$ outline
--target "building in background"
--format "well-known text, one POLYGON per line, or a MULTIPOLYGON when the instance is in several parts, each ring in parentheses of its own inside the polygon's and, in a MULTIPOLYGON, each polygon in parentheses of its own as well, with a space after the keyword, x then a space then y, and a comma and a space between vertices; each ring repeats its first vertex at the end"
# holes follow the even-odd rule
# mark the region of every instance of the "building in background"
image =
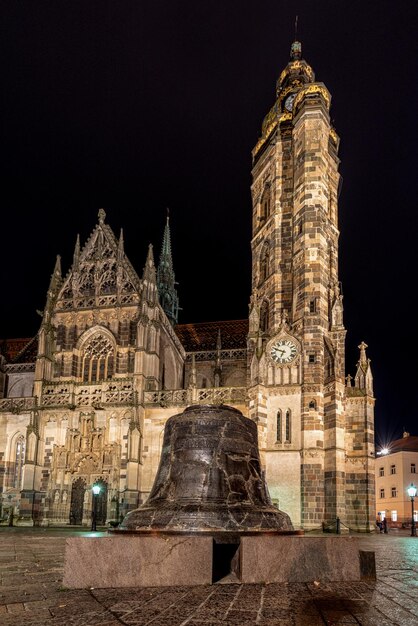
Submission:
POLYGON ((338 272, 339 138, 329 116, 331 96, 325 85, 317 81, 311 67, 302 59, 300 42, 292 43, 291 58, 278 79, 274 104, 263 121, 260 139, 253 150, 252 219, 252 285, 249 320, 177 325, 178 303, 174 276, 168 219, 157 268, 151 245, 140 277, 125 254, 123 232, 116 238, 101 208, 97 224, 83 247, 77 237, 72 266, 63 277, 59 257, 52 275, 38 335, 13 356, 9 344, 3 346, 0 412, 0 474, 3 510, 14 508, 18 524, 89 524, 92 505, 91 485, 100 483, 97 523, 116 520, 148 497, 157 470, 165 421, 191 404, 230 404, 257 422, 261 457, 273 502, 290 515, 295 526, 313 530, 338 518, 349 528, 367 532, 375 528, 374 435, 373 381, 365 343, 361 343, 355 378, 346 375, 342 292, 338 272))
MULTIPOLYGON (((411 436, 408 432, 404 432, 403 437, 390 443, 388 447, 377 453, 375 461, 376 489, 376 518, 381 521, 386 518, 388 525, 394 527, 400 527, 411 524, 412 511, 411 500, 406 490, 413 484, 418 489, 418 436, 411 436)), ((414 519, 418 523, 418 510, 414 511, 414 519)), ((418 508, 418 497, 415 502, 415 507, 418 508)))

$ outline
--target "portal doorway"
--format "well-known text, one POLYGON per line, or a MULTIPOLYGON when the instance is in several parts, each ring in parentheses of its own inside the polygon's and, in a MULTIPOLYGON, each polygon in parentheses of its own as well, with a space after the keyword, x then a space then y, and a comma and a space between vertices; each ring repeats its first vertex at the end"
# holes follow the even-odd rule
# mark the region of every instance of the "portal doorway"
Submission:
POLYGON ((86 483, 82 478, 78 478, 73 482, 71 494, 70 514, 69 519, 71 525, 82 525, 83 515, 84 500, 86 488, 86 483))

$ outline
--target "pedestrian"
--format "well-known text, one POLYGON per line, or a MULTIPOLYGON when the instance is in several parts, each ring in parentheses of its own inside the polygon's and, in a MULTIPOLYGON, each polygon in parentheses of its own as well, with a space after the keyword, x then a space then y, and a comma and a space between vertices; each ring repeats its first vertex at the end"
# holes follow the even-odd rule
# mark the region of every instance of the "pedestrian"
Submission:
POLYGON ((384 534, 387 534, 388 532, 387 522, 386 517, 383 520, 383 524, 384 534))

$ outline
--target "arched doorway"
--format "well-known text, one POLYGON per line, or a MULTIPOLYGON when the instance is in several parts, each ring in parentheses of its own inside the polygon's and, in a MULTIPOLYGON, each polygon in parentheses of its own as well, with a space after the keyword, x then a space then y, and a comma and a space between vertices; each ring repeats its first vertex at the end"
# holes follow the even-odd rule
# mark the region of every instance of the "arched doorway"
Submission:
POLYGON ((83 516, 84 494, 85 496, 86 484, 82 478, 78 478, 73 482, 71 494, 70 514, 69 518, 70 524, 77 525, 82 524, 83 516))

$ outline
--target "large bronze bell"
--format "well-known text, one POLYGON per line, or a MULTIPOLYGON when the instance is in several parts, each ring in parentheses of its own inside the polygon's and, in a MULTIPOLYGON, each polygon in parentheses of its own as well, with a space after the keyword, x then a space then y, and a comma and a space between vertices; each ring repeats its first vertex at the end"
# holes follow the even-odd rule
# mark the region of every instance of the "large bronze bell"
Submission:
POLYGON ((205 405, 187 407, 183 413, 172 417, 166 422, 161 459, 154 484, 147 502, 128 514, 119 527, 119 531, 152 531, 189 533, 262 532, 289 532, 294 530, 289 516, 272 505, 260 466, 256 424, 238 410, 228 406, 205 405))

